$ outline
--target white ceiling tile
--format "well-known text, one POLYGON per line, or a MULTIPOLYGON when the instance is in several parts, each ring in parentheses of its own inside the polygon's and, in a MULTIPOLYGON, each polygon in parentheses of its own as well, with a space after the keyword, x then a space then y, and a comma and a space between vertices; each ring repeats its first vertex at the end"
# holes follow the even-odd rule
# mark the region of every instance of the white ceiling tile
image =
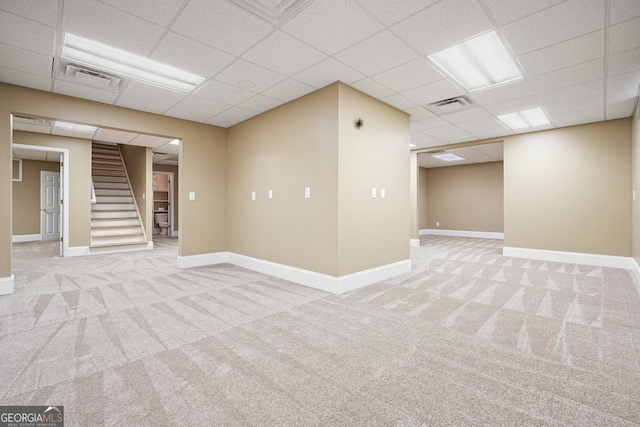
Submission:
POLYGON ((438 146, 446 144, 444 142, 438 139, 420 132, 415 133, 411 133, 410 138, 410 143, 416 145, 416 148, 422 148, 438 146))
POLYGON ((205 77, 212 77, 231 63, 235 57, 217 49, 196 41, 192 40, 173 32, 169 32, 163 39, 152 55, 154 59, 177 68, 205 77))
POLYGON ((636 87, 629 88, 615 91, 609 91, 606 95, 606 102, 608 105, 624 103, 635 102, 635 99, 638 94, 638 88, 636 87))
POLYGON ((346 84, 351 84, 366 77, 363 74, 331 58, 329 58, 293 76, 297 80, 317 88, 322 88, 338 81, 344 82, 346 84))
POLYGON ((558 126, 564 127, 596 122, 604 120, 604 115, 602 110, 602 106, 599 107, 577 111, 573 111, 562 114, 554 115, 553 121, 558 126))
POLYGON ((508 129, 503 126, 498 125, 497 127, 491 127, 475 129, 468 132, 474 136, 479 139, 485 139, 503 137, 507 135, 513 134, 513 131, 508 129))
POLYGON ((608 64, 608 76, 616 75, 630 72, 640 70, 640 48, 638 48, 610 56, 608 64))
POLYGON ((430 83, 446 78, 442 74, 435 69, 429 62, 423 59, 418 59, 383 72, 374 76, 373 79, 398 92, 400 92, 430 83))
POLYGON ((634 71, 627 73, 614 75, 607 78, 607 83, 606 85, 607 91, 613 91, 630 88, 635 88, 637 89, 640 84, 640 70, 638 71, 634 71))
POLYGON ((491 29, 493 25, 484 10, 476 0, 445 0, 393 26, 393 30, 397 34, 416 50, 423 54, 431 54, 451 46, 487 30, 491 29))
POLYGON ((115 104, 119 106, 136 110, 148 112, 156 114, 162 114, 170 108, 170 105, 162 104, 153 101, 135 98, 134 97, 124 96, 121 95, 117 100, 115 104))
POLYGON ((216 116, 206 121, 205 123, 216 126, 220 127, 227 128, 239 122, 238 120, 229 119, 218 116, 216 116))
POLYGON ((237 106, 244 108, 256 111, 258 112, 267 111, 277 107, 283 104, 283 101, 277 99, 262 95, 257 95, 241 103, 237 106))
POLYGON ((31 20, 53 27, 57 26, 58 0, 22 0, 18 1, 6 1, 0 2, 0 9, 31 20))
MULTIPOLYGON (((17 121, 14 116, 13 123, 13 130, 16 130, 30 132, 46 134, 51 134, 51 125, 48 121, 43 124, 27 123, 17 121)), ((16 150, 15 145, 12 149, 16 150)))
POLYGON ((239 121, 243 121, 259 114, 255 111, 248 109, 236 106, 218 115, 220 117, 239 121))
POLYGON ((470 97, 481 104, 493 104, 523 97, 532 94, 533 92, 526 80, 522 79, 502 85, 482 90, 478 90, 470 93, 470 97))
POLYGON ((430 103, 450 98, 464 94, 464 91, 446 79, 444 79, 433 83, 403 92, 403 95, 420 105, 426 105, 430 103))
POLYGON ((231 65, 216 76, 216 80, 226 83, 233 86, 238 86, 238 82, 245 81, 250 81, 255 83, 255 87, 251 88, 251 91, 261 92, 282 81, 286 78, 282 75, 242 60, 238 60, 231 65))
POLYGON ((473 130, 479 129, 492 128, 496 128, 496 126, 501 126, 495 117, 486 117, 484 118, 467 121, 462 123, 458 123, 457 126, 463 130, 467 131, 472 133, 473 130))
POLYGON ((0 67, 0 81, 7 83, 36 89, 46 91, 50 90, 51 83, 51 79, 46 77, 29 74, 24 72, 0 67))
POLYGON ((347 65, 369 76, 377 74, 381 72, 413 60, 418 57, 409 47, 388 31, 383 31, 366 40, 365 40, 338 54, 335 58, 347 65), (379 60, 384 56, 384 61, 379 60))
POLYGON ((462 147, 448 150, 446 151, 460 156, 466 159, 476 163, 489 162, 496 161, 496 159, 475 148, 476 146, 470 147, 462 147))
POLYGON ((528 79, 532 88, 538 92, 544 92, 569 86, 584 82, 592 81, 604 77, 604 58, 600 58, 595 60, 532 77, 528 79))
POLYGON ((135 137, 131 142, 132 145, 147 147, 159 147, 164 145, 168 143, 171 139, 170 138, 160 137, 149 135, 140 134, 135 137))
POLYGON ((423 131, 431 136, 448 143, 454 143, 474 140, 477 138, 472 135, 452 125, 441 127, 427 130, 423 131))
POLYGON ((168 25, 182 6, 185 1, 167 0, 138 0, 134 1, 128 0, 101 0, 101 1, 121 10, 141 18, 163 26, 168 25))
POLYGON ((440 115, 440 117, 446 120, 451 123, 455 124, 485 118, 490 117, 488 113, 484 109, 480 108, 472 108, 453 113, 440 115))
POLYGON ((599 79, 593 81, 566 87, 547 92, 539 93, 538 97, 542 103, 546 105, 551 104, 555 104, 591 96, 602 95, 604 90, 603 85, 603 79, 599 79))
POLYGON ((212 80, 205 83, 203 86, 193 93, 196 96, 232 105, 240 103, 250 98, 255 95, 255 93, 247 89, 237 87, 224 83, 212 80))
POLYGON ((491 157, 497 160, 502 160, 504 157, 504 144, 501 142, 495 142, 497 143, 492 143, 477 145, 472 148, 478 150, 491 157))
MULTIPOLYGON (((165 144, 157 147, 154 147, 153 152, 155 153, 170 154, 179 155, 179 145, 175 145, 168 143, 165 144)), ((156 161, 153 162, 156 163, 156 161)))
POLYGON ((565 114, 575 111, 587 110, 591 109, 598 108, 602 111, 604 96, 602 95, 597 95, 588 97, 545 106, 545 108, 554 118, 558 115, 565 114))
POLYGON ((113 104, 118 94, 117 93, 105 91, 60 80, 55 80, 54 87, 54 92, 62 94, 109 104, 113 104))
POLYGON ((391 2, 387 0, 360 0, 359 3, 373 14, 378 19, 386 25, 391 25, 418 12, 430 6, 439 0, 405 0, 398 2, 391 2))
POLYGON ((138 134, 123 131, 99 128, 95 135, 95 139, 100 141, 117 143, 122 144, 129 144, 132 140, 138 136, 138 134))
POLYGON ((364 79, 351 85, 353 87, 371 96, 379 99, 393 94, 393 91, 377 82, 371 79, 364 79))
POLYGON ((525 1, 501 0, 484 0, 484 1, 498 25, 505 25, 505 24, 535 13, 566 0, 547 0, 525 1))
POLYGON ((0 39, 2 43, 21 48, 32 52, 49 56, 53 56, 54 51, 55 29, 39 23, 35 22, 10 14, 6 12, 0 11, 0 39))
POLYGON ((451 124, 443 119, 436 116, 437 117, 432 117, 420 120, 411 120, 410 125, 411 132, 425 131, 441 127, 451 126, 451 124))
POLYGON ((160 39, 164 31, 162 27, 144 20, 95 0, 64 0, 63 31, 121 49, 130 52, 147 56, 160 39))
POLYGON ((186 97, 185 93, 174 91, 156 86, 143 83, 135 80, 131 80, 123 92, 123 95, 168 106, 176 103, 186 97))
POLYGON ((418 106, 404 110, 406 112, 411 115, 411 120, 414 121, 432 117, 435 117, 435 114, 425 108, 421 106, 418 106))
POLYGON ((640 3, 636 0, 610 0, 610 20, 611 26, 627 20, 640 16, 640 3))
POLYGON ((579 36, 596 31, 604 27, 604 16, 605 8, 602 0, 570 0, 502 27, 501 31, 506 37, 516 55, 520 55, 579 36))
POLYGON ((308 94, 316 90, 315 88, 311 86, 293 79, 288 79, 263 92, 264 95, 286 102, 293 100, 308 94))
POLYGON ((283 25, 283 30, 327 54, 332 55, 359 42, 383 29, 381 25, 355 3, 342 0, 315 0, 300 13, 283 25), (326 30, 331 27, 331 31, 326 30))
POLYGON ((485 110, 487 110, 490 114, 497 115, 521 111, 537 107, 540 107, 540 102, 536 96, 533 95, 488 105, 484 105, 485 110))
POLYGON ((220 113, 230 108, 231 105, 208 99, 193 96, 189 96, 176 104, 176 107, 186 110, 194 111, 199 113, 208 114, 208 118, 220 113))
POLYGON ((392 95, 380 98, 381 101, 403 111, 410 108, 416 107, 415 103, 402 95, 396 93, 392 95))
POLYGON ((42 55, 23 50, 7 45, 0 44, 0 67, 3 67, 45 77, 51 77, 52 59, 50 56, 42 55))
POLYGON ((629 117, 633 115, 634 109, 636 105, 636 100, 609 105, 606 106, 606 120, 610 120, 629 117))
POLYGON ((250 50, 243 55, 243 59, 288 76, 296 73, 326 58, 324 54, 280 31, 277 31, 271 34, 250 50))
POLYGON ((93 139, 93 133, 79 132, 75 130, 66 129, 60 128, 55 128, 55 127, 51 129, 53 135, 69 137, 85 139, 93 139))
POLYGON ((521 56, 517 58, 522 68, 528 76, 533 76, 557 70, 582 63, 595 60, 604 56, 604 30, 592 33, 529 53, 521 56))
MULTIPOLYGON (((48 161, 48 152, 40 150, 32 150, 16 148, 13 148, 13 158, 18 159, 40 161, 48 161)), ((57 153, 59 157, 61 153, 57 153)))
POLYGON ((609 31, 609 54, 615 54, 640 47, 640 17, 612 26, 609 31))
POLYGON ((172 29, 177 32, 237 56, 241 54, 272 31, 272 27, 256 17, 225 1, 191 0, 175 22, 172 29))
POLYGON ((213 116, 209 114, 197 112, 191 110, 187 110, 177 107, 172 107, 167 112, 163 113, 168 116, 190 121, 201 122, 205 122, 213 116))

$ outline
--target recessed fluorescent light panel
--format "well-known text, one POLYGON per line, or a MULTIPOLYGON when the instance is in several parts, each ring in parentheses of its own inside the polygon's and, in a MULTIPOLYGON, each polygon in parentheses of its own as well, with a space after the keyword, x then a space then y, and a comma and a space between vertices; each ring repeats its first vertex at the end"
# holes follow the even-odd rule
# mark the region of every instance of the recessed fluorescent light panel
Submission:
POLYGON ((57 128, 77 132, 91 134, 96 133, 97 127, 86 125, 72 123, 56 121, 54 123, 54 128, 57 128))
POLYGON ((442 152, 444 153, 437 153, 431 154, 431 157, 448 162, 461 161, 466 159, 462 157, 452 153, 448 153, 442 152))
POLYGON ((61 57, 70 61, 105 71, 122 75, 150 84, 182 92, 189 92, 206 79, 204 78, 141 56, 103 44, 67 33, 65 33, 61 57))
POLYGON ((536 108, 497 116, 498 118, 513 130, 519 130, 543 126, 551 124, 549 120, 544 113, 541 108, 536 108))
POLYGON ((495 32, 492 31, 473 38, 429 56, 432 61, 447 74, 469 91, 474 91, 517 80, 522 78, 521 74, 495 32))

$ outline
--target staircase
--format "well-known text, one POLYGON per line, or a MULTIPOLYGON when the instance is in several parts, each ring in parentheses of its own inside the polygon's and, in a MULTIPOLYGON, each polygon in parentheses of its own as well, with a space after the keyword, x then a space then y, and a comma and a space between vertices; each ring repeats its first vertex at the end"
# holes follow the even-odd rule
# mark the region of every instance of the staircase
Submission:
POLYGON ((138 209, 131 188, 118 146, 114 144, 92 142, 92 178, 95 191, 95 201, 92 205, 91 216, 91 248, 99 248, 135 245, 146 245, 146 237, 138 209))

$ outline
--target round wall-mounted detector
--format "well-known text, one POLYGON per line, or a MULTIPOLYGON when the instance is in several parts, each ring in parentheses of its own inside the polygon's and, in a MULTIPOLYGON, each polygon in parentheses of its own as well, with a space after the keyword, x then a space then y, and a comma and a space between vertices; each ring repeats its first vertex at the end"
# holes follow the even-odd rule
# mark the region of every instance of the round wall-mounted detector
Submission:
POLYGON ((364 124, 364 122, 362 118, 359 118, 355 120, 354 125, 357 129, 360 129, 364 124))

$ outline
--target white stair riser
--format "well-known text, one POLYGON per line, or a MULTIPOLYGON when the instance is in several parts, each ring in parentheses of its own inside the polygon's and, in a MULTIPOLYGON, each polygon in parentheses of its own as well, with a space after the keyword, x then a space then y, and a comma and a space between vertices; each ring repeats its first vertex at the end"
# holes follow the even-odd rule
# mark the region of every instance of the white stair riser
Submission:
POLYGON ((103 212, 94 210, 91 214, 92 220, 99 219, 118 219, 133 218, 137 218, 137 214, 136 211, 116 212, 103 212))
POLYGON ((94 182, 94 188, 97 192, 98 189, 116 189, 125 190, 129 191, 129 186, 127 185, 129 184, 117 182, 119 183, 105 182, 94 182))
POLYGON ((133 202, 133 198, 129 196, 130 197, 114 196, 104 196, 100 195, 100 196, 96 195, 97 202, 100 203, 106 203, 127 204, 132 204, 133 202))
POLYGON ((135 208, 133 204, 122 204, 109 203, 105 204, 93 204, 92 207, 92 211, 109 210, 131 210, 135 211, 135 208))
POLYGON ((94 183, 123 183, 127 184, 127 180, 126 177, 103 176, 93 176, 93 179, 94 183))
POLYGON ((129 243, 136 242, 145 243, 145 242, 142 236, 129 236, 125 237, 119 237, 115 238, 111 237, 107 238, 92 238, 92 243, 101 244, 105 244, 116 245, 125 243, 129 243))
POLYGON ((92 237, 113 237, 117 236, 137 234, 141 234, 141 230, 140 227, 126 227, 128 228, 108 229, 92 229, 91 234, 92 237))
POLYGON ((140 221, 136 218, 127 219, 119 218, 105 218, 101 219, 93 218, 91 222, 91 226, 94 227, 117 226, 140 226, 140 221))
POLYGON ((106 188, 108 189, 100 188, 95 188, 95 192, 96 196, 100 197, 103 196, 131 196, 131 193, 129 189, 116 189, 106 188))
POLYGON ((124 171, 122 170, 114 171, 116 170, 107 170, 99 169, 93 171, 93 176, 96 177, 101 176, 116 177, 120 177, 124 176, 124 171))

